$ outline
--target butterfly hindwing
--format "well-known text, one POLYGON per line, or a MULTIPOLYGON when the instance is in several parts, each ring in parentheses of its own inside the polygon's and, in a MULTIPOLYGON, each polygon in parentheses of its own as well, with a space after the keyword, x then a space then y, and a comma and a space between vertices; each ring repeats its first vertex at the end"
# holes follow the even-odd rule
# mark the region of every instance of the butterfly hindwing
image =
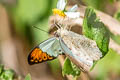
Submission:
POLYGON ((40 63, 48 60, 52 60, 56 58, 49 55, 45 52, 43 52, 39 47, 35 47, 37 48, 34 48, 31 52, 28 57, 28 60, 29 64, 32 64, 30 65, 40 63))
POLYGON ((55 37, 48 39, 48 42, 47 40, 40 44, 39 46, 40 50, 41 48, 43 52, 47 52, 50 56, 58 57, 57 56, 64 53, 63 52, 61 49, 61 45, 60 47, 59 40, 55 37))
POLYGON ((61 54, 63 53, 59 51, 61 51, 61 46, 60 48, 59 42, 56 37, 52 37, 54 38, 49 38, 49 39, 41 43, 31 51, 28 57, 28 63, 31 64, 35 64, 40 63, 46 61, 55 59, 59 54, 61 54))

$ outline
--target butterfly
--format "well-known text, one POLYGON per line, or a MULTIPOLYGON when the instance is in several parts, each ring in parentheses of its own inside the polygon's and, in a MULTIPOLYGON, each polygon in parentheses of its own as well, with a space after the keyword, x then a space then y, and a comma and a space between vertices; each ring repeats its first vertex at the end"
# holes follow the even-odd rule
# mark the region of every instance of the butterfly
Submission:
POLYGON ((99 60, 102 55, 101 51, 99 49, 96 44, 96 42, 88 38, 83 35, 80 35, 76 33, 66 29, 62 27, 58 28, 58 29, 55 34, 55 36, 48 39, 44 41, 34 48, 30 53, 28 57, 28 63, 32 65, 33 64, 35 64, 43 62, 57 58, 57 56, 62 55, 60 54, 65 54, 71 61, 79 67, 82 71, 87 72, 90 70, 93 65, 93 62, 99 60))

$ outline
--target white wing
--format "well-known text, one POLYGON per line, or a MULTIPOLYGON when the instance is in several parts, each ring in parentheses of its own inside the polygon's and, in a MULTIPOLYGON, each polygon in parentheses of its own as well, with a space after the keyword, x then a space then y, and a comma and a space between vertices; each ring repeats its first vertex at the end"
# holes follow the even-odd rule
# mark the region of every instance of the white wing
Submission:
POLYGON ((92 66, 93 65, 93 61, 99 60, 100 58, 101 56, 102 58, 102 54, 101 52, 97 46, 95 41, 89 39, 84 36, 76 34, 76 33, 69 31, 65 32, 67 33, 63 32, 65 33, 60 36, 62 36, 62 40, 60 40, 60 43, 62 48, 66 55, 68 55, 69 58, 72 58, 72 61, 77 65, 79 65, 77 66, 83 69, 81 70, 88 72, 92 66))
POLYGON ((59 39, 58 41, 56 37, 52 37, 54 38, 48 38, 50 39, 46 40, 43 42, 39 44, 39 48, 42 49, 43 52, 47 52, 47 54, 49 54, 51 56, 57 57, 58 55, 63 53, 61 47, 59 43, 59 39))

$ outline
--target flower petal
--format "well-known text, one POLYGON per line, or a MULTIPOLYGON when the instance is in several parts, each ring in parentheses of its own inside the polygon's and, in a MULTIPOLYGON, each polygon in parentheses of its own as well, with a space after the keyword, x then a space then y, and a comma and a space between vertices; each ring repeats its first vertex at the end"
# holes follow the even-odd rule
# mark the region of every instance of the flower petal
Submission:
POLYGON ((70 18, 79 18, 80 16, 80 12, 65 12, 65 15, 70 18))
POLYGON ((68 12, 75 12, 77 10, 78 6, 79 5, 74 5, 73 7, 68 10, 68 12))
POLYGON ((66 5, 66 4, 65 0, 58 0, 57 5, 57 9, 64 10, 64 9, 66 5))

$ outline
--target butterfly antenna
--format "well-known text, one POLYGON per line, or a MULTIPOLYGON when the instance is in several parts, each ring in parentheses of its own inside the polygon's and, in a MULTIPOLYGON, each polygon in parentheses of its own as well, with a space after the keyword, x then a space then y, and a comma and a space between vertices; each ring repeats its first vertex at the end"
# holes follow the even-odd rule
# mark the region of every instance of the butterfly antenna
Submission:
POLYGON ((50 33, 42 29, 35 26, 31 26, 33 27, 44 32, 48 33, 50 33))

